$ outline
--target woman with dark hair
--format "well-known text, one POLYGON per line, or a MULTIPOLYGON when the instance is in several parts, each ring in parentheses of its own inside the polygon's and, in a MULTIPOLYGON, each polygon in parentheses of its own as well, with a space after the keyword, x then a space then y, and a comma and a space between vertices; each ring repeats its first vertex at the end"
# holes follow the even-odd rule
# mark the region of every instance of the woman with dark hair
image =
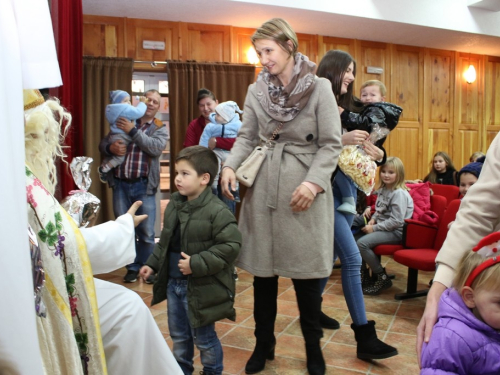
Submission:
MULTIPOLYGON (((397 349, 384 343, 377 338, 374 321, 367 321, 360 274, 362 259, 357 245, 351 230, 354 215, 336 210, 342 203, 340 191, 333 181, 334 209, 334 250, 341 260, 342 285, 347 304, 353 323, 351 327, 354 331, 357 344, 357 356, 361 359, 384 359, 398 354, 397 349)), ((337 100, 342 123, 350 122, 351 127, 357 120, 361 125, 365 120, 358 114, 364 106, 352 93, 356 70, 356 64, 354 60, 348 53, 338 50, 331 50, 326 53, 318 66, 317 75, 328 79, 331 83, 332 90, 337 100)), ((380 165, 385 162, 386 154, 382 146, 384 139, 378 141, 375 146, 367 139, 369 135, 366 131, 355 129, 342 134, 342 145, 362 145, 367 154, 380 165)), ((321 313, 320 322, 323 328, 337 329, 340 325, 337 321, 321 313)), ((352 195, 356 201, 357 191, 353 184, 352 195)), ((328 278, 324 278, 322 282, 322 291, 326 285, 328 278)))
MULTIPOLYGON (((198 92, 197 97, 197 102, 200 113, 199 117, 191 121, 188 127, 183 145, 184 148, 192 146, 199 145, 200 139, 207 124, 210 123, 209 115, 215 111, 215 108, 219 103, 214 94, 209 90, 205 88, 201 88, 198 92)), ((230 151, 235 141, 235 138, 211 137, 208 142, 208 146, 212 151, 215 147, 230 151)), ((220 191, 220 184, 218 196, 229 208, 234 215, 236 211, 236 205, 235 201, 226 198, 220 191)))
POLYGON ((330 181, 341 149, 339 112, 329 81, 315 76, 316 65, 298 51, 298 42, 296 34, 285 20, 277 18, 266 22, 252 34, 251 40, 263 67, 255 83, 249 86, 245 102, 243 124, 222 171, 222 190, 227 197, 233 197, 229 188, 236 183, 235 171, 257 146, 267 145, 266 155, 253 184, 247 191, 241 207, 239 228, 243 236, 242 248, 236 265, 254 275, 254 311, 256 344, 255 349, 245 368, 247 375, 263 371, 267 359, 273 359, 276 342, 274 328, 277 312, 278 278, 282 276, 292 278, 300 314, 300 323, 305 342, 308 373, 322 375, 326 370, 320 340, 323 334, 319 319, 321 304, 320 280, 330 274, 333 261, 333 200, 330 181))

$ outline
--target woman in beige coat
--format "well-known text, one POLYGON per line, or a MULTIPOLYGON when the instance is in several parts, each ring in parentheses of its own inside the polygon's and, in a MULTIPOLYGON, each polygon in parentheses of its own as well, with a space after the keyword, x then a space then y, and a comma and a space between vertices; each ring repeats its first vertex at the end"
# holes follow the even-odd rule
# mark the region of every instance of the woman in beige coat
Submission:
POLYGON ((265 143, 278 128, 278 133, 271 143, 253 186, 248 189, 242 205, 239 226, 243 236, 243 243, 237 265, 254 275, 254 308, 256 347, 245 369, 249 375, 264 370, 266 359, 274 358, 275 337, 273 333, 277 310, 278 276, 293 278, 299 308, 301 327, 306 343, 307 365, 310 374, 325 374, 325 365, 320 346, 322 331, 319 320, 321 298, 319 279, 330 275, 333 255, 333 206, 331 179, 341 148, 341 128, 339 114, 329 81, 315 76, 315 65, 305 56, 297 52, 297 37, 287 22, 281 19, 271 19, 256 30, 251 39, 263 66, 256 83, 250 85, 245 102, 243 124, 222 172, 222 188, 227 197, 233 198, 228 185, 234 186, 236 170, 257 145, 265 143))

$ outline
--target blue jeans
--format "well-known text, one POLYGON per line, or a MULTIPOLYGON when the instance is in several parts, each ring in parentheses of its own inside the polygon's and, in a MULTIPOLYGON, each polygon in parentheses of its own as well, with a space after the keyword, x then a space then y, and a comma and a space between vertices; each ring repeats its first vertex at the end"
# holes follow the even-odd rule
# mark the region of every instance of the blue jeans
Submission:
MULTIPOLYGON (((221 189, 221 185, 219 183, 217 186, 217 193, 214 188, 212 188, 212 192, 216 195, 217 195, 219 199, 227 205, 231 212, 232 212, 234 216, 236 212, 236 201, 234 201, 224 196, 221 189)), ((239 197, 239 189, 238 191, 238 199, 239 197)), ((235 194, 232 195, 236 198, 235 194)))
POLYGON ((199 350, 204 373, 222 374, 223 368, 223 355, 222 346, 217 336, 214 323, 209 325, 197 328, 191 328, 188 317, 187 280, 169 278, 167 292, 167 310, 169 331, 173 342, 173 354, 185 375, 191 375, 194 370, 193 364, 194 348, 194 343, 199 350))
MULTIPOLYGON (((363 325, 367 323, 366 313, 361 284, 361 279, 360 272, 362 260, 359 250, 351 230, 354 215, 344 213, 337 211, 338 206, 343 203, 340 192, 334 182, 333 186, 334 202, 334 247, 335 255, 339 256, 342 264, 341 271, 342 287, 351 318, 356 325, 363 325)), ((321 290, 323 291, 329 278, 321 279, 321 290)), ((356 201, 357 193, 356 186, 352 185, 352 195, 356 201)))
POLYGON ((116 217, 120 216, 126 213, 135 201, 141 200, 143 203, 137 211, 136 215, 148 214, 147 219, 143 221, 135 228, 136 244, 136 257, 133 263, 127 265, 127 270, 138 271, 144 265, 150 255, 152 254, 155 242, 155 232, 154 227, 156 215, 156 204, 155 195, 146 195, 147 183, 147 178, 143 178, 134 183, 129 183, 115 178, 115 185, 113 188, 113 205, 114 213, 116 217))

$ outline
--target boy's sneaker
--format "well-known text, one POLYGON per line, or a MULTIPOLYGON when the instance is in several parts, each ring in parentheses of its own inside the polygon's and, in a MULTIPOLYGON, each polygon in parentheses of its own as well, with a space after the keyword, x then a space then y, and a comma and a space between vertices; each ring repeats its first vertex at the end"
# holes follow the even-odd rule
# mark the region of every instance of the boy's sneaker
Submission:
POLYGON ((103 172, 102 169, 102 167, 99 167, 98 170, 99 178, 102 183, 107 183, 107 172, 103 172))
POLYGON ((128 283, 132 283, 137 281, 138 271, 130 270, 128 270, 126 275, 124 277, 124 282, 128 283))

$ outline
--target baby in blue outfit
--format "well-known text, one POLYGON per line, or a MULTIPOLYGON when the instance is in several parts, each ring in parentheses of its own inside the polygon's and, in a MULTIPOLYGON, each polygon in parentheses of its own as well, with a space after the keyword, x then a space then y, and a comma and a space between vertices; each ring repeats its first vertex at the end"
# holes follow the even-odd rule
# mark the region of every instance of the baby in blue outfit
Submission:
MULTIPOLYGON (((110 91, 110 98, 111 104, 106 106, 105 114, 107 119, 110 124, 110 133, 111 131, 110 144, 118 140, 122 140, 125 145, 129 144, 131 140, 130 136, 122 130, 117 127, 116 121, 121 117, 134 121, 144 116, 147 109, 146 102, 147 98, 143 96, 139 98, 140 102, 136 107, 132 106, 130 96, 127 92, 120 90, 110 91)), ((107 173, 112 169, 123 163, 125 156, 119 156, 115 155, 110 157, 106 157, 99 168, 99 177, 102 183, 107 182, 107 173)))
MULTIPOLYGON (((236 102, 232 101, 227 101, 217 105, 214 112, 209 115, 210 122, 205 127, 200 139, 199 143, 201 146, 208 147, 209 139, 213 137, 232 138, 236 138, 239 130, 242 124, 238 113, 242 114, 243 113, 239 108, 236 102)), ((219 161, 219 169, 212 186, 215 195, 216 194, 221 166, 225 161, 230 152, 226 150, 218 148, 214 148, 213 150, 219 161)), ((233 194, 236 202, 239 202, 239 194, 233 194)), ((230 190, 238 193, 238 188, 237 186, 230 190)))

